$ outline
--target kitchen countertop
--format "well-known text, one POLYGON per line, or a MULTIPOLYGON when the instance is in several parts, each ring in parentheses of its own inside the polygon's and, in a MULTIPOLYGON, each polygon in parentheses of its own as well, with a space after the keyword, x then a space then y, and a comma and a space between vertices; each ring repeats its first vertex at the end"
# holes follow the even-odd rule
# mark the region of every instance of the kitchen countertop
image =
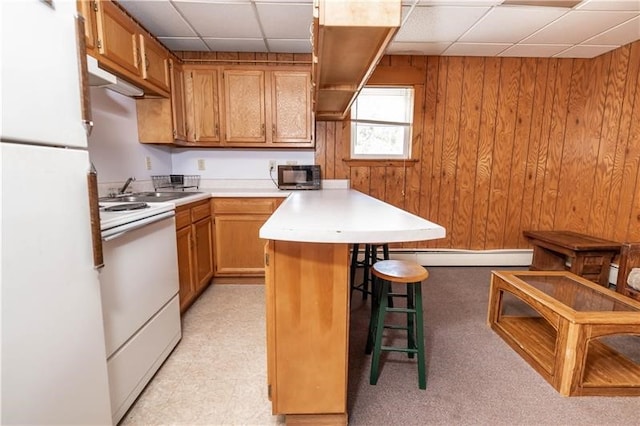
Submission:
POLYGON ((292 191, 287 191, 279 190, 276 188, 200 188, 197 194, 179 199, 169 201, 178 206, 209 198, 226 197, 287 197, 292 191))
POLYGON ((386 243, 429 240, 443 238, 447 232, 443 227, 401 209, 352 189, 327 189, 319 191, 300 191, 292 193, 260 229, 260 237, 264 239, 305 242, 328 243, 386 243))

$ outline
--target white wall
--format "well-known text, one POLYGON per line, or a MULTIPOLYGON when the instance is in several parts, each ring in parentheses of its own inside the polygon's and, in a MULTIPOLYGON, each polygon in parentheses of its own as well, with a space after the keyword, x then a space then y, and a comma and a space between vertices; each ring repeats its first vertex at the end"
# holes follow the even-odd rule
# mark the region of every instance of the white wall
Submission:
MULTIPOLYGON (((127 97, 106 89, 93 87, 91 91, 92 108, 94 127, 92 134, 89 138, 89 153, 98 173, 98 182, 103 185, 111 183, 117 186, 131 176, 135 177, 137 181, 150 181, 150 175, 179 174, 192 174, 201 175, 202 179, 269 179, 269 162, 274 161, 278 164, 293 162, 297 164, 314 164, 314 150, 273 150, 172 148, 168 146, 143 144, 138 143, 137 121, 135 99, 127 97), (146 157, 151 160, 151 170, 146 170, 146 157), (204 166, 204 170, 199 170, 199 159, 204 166)), ((277 172, 272 176, 277 179, 277 172)))
POLYGON ((98 182, 102 184, 111 182, 118 183, 125 181, 128 177, 132 176, 141 181, 150 181, 150 175, 171 174, 171 154, 170 147, 140 144, 138 140, 137 120, 135 100, 106 89, 93 87, 91 91, 91 99, 94 128, 88 142, 89 151, 91 159, 98 172, 98 182), (147 170, 146 164, 146 157, 150 158, 152 170, 147 170))
MULTIPOLYGON (((233 149, 182 149, 174 148, 172 152, 173 173, 182 174, 192 174, 201 175, 202 179, 269 179, 269 164, 272 159, 278 164, 285 164, 290 161, 296 164, 314 164, 314 150, 261 150, 233 149), (204 170, 199 170, 199 160, 203 160, 204 170)), ((275 170, 272 177, 277 180, 277 174, 275 170)))

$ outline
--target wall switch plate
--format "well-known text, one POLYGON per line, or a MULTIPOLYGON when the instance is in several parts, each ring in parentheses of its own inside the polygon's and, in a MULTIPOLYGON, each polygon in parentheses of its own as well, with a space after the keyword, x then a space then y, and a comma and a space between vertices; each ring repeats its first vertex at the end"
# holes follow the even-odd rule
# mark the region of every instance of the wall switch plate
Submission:
POLYGON ((151 158, 148 156, 146 156, 145 159, 146 170, 152 170, 152 165, 151 158))
POLYGON ((203 159, 199 159, 198 158, 197 163, 198 170, 203 171, 206 169, 205 166, 205 160, 203 159))

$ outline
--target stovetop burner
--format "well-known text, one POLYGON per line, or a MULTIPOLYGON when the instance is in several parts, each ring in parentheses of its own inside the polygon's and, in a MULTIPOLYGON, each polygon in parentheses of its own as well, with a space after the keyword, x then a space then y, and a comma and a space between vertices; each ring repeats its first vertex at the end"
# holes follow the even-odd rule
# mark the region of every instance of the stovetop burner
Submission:
POLYGON ((107 207, 104 207, 104 211, 112 212, 137 210, 144 209, 149 207, 148 203, 138 202, 139 203, 134 203, 118 204, 107 207))

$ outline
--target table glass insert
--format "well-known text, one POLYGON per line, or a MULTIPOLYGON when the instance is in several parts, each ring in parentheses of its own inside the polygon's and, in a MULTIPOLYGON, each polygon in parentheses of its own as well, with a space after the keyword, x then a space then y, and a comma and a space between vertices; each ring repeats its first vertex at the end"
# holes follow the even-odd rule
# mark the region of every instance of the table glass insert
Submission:
POLYGON ((576 311, 589 312, 634 311, 639 311, 638 309, 607 295, 606 293, 595 290, 575 280, 568 276, 560 275, 537 275, 515 274, 515 276, 533 287, 554 298, 554 299, 576 311))

